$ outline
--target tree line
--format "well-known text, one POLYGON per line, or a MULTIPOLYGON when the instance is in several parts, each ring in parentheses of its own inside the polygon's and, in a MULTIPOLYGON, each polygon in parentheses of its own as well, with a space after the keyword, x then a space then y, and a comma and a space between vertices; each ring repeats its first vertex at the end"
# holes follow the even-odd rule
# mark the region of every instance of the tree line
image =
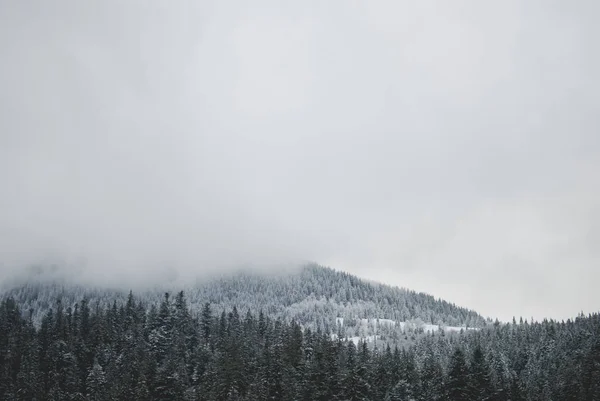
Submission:
POLYGON ((499 400, 600 400, 600 316, 593 314, 564 322, 546 321, 491 325, 479 330, 450 334, 441 332, 424 335, 409 347, 375 346, 332 338, 331 333, 315 330, 262 313, 240 313, 237 307, 217 313, 209 302, 197 313, 191 311, 184 293, 179 291, 174 298, 167 293, 159 303, 145 304, 130 294, 124 302, 90 304, 86 299, 66 308, 59 299, 48 311, 38 327, 32 323, 32 310, 23 314, 17 302, 9 297, 0 302, 0 400, 220 400, 300 400, 304 401, 357 400, 499 400))
MULTIPOLYGON (((210 302, 215 311, 243 305, 244 310, 249 309, 256 313, 261 309, 272 318, 280 317, 287 322, 294 320, 298 323, 313 330, 332 331, 336 329, 336 318, 341 317, 345 319, 345 329, 359 330, 359 325, 351 325, 361 318, 383 318, 401 322, 419 318, 424 323, 452 326, 482 327, 488 322, 474 311, 453 304, 424 293, 419 293, 406 289, 367 281, 346 273, 316 265, 307 265, 281 274, 260 273, 252 271, 228 272, 220 276, 211 276, 190 282, 186 285, 166 284, 159 289, 145 288, 137 293, 137 298, 147 304, 160 303, 165 291, 176 292, 181 289, 185 290, 187 300, 193 312, 199 312, 206 302, 210 302)), ((100 288, 88 285, 77 285, 70 279, 54 281, 41 277, 31 277, 25 282, 15 283, 4 291, 5 295, 12 297, 26 310, 33 309, 33 318, 35 325, 39 325, 49 308, 53 307, 56 299, 61 298, 64 306, 72 306, 85 297, 92 304, 99 302, 103 307, 111 305, 111 301, 126 302, 129 290, 100 288)))

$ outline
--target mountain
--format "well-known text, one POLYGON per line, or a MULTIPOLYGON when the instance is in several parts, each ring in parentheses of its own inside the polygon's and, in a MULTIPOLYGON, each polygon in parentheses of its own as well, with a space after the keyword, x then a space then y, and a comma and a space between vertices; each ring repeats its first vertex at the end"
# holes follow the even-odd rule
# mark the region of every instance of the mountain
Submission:
MULTIPOLYGON (((369 346, 363 341, 344 341, 320 330, 304 329, 295 322, 269 315, 268 311, 241 314, 235 306, 229 311, 217 311, 208 302, 198 312, 191 309, 183 290, 173 295, 166 293, 154 302, 154 291, 137 298, 132 293, 122 302, 121 293, 108 291, 83 294, 97 297, 95 302, 79 301, 72 308, 66 306, 66 295, 74 296, 66 286, 22 287, 11 292, 27 301, 36 287, 38 304, 42 305, 42 298, 62 294, 64 299, 50 302, 38 328, 8 292, 0 302, 0 400, 121 400, 144 401, 174 400, 191 401, 298 401, 491 400, 495 401, 600 400, 600 315, 593 314, 562 322, 550 321, 488 324, 477 330, 464 330, 449 334, 442 330, 419 336, 403 347, 369 346)), ((312 267, 298 272, 295 278, 338 278, 341 283, 357 278, 325 269, 312 267)), ((231 290, 231 294, 223 293, 224 299, 239 299, 232 277, 212 281, 215 291, 231 290)), ((380 320, 379 324, 385 327, 395 321, 380 320)), ((293 279, 280 276, 275 282, 286 282, 293 279)), ((248 286, 253 287, 253 279, 243 276, 248 286)), ((357 288, 375 285, 361 281, 357 288)), ((369 301, 378 306, 377 297, 369 301)), ((266 294, 280 293, 270 289, 266 294)))
MULTIPOLYGON (((427 294, 364 280, 353 275, 317 265, 313 264, 279 273, 239 271, 206 278, 184 286, 178 286, 171 284, 135 292, 135 297, 147 306, 161 301, 165 292, 173 293, 183 290, 189 303, 192 313, 198 313, 207 301, 217 311, 231 311, 234 306, 243 311, 249 310, 255 313, 262 311, 272 317, 281 319, 288 322, 293 320, 304 327, 349 337, 381 335, 390 337, 394 334, 398 337, 409 329, 426 331, 441 327, 484 327, 488 322, 476 312, 433 297, 427 294)), ((73 307, 85 298, 89 305, 105 307, 114 302, 125 304, 129 291, 125 289, 114 289, 73 284, 66 280, 48 282, 37 278, 4 290, 4 296, 12 297, 24 312, 31 311, 33 320, 37 325, 50 308, 56 308, 56 302, 60 300, 62 307, 73 307)))

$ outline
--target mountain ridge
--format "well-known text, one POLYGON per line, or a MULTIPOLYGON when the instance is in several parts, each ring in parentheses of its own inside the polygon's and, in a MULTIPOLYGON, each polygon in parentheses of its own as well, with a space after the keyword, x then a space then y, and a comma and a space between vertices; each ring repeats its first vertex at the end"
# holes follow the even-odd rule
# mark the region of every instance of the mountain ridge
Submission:
MULTIPOLYGON (((363 279, 352 274, 315 264, 307 264, 297 269, 273 274, 248 270, 225 273, 181 286, 169 283, 133 292, 136 297, 148 304, 158 301, 165 292, 176 292, 183 290, 193 311, 198 311, 208 301, 217 310, 231 310, 233 306, 254 311, 263 310, 270 315, 287 320, 294 320, 308 327, 319 328, 327 332, 334 332, 337 326, 336 319, 343 318, 350 327, 357 327, 357 319, 388 319, 401 322, 419 319, 426 324, 449 326, 481 327, 490 322, 474 311, 425 293, 363 279)), ((125 303, 129 290, 71 283, 68 279, 47 282, 38 278, 5 288, 2 295, 13 297, 25 312, 33 308, 34 320, 39 321, 45 312, 60 298, 65 307, 71 307, 85 298, 91 305, 105 298, 117 299, 119 303, 125 303)))

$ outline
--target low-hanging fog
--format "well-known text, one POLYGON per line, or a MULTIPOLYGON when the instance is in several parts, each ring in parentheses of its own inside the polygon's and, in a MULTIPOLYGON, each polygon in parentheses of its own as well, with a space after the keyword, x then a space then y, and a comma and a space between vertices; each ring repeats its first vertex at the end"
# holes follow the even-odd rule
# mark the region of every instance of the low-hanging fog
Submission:
POLYGON ((66 1, 39 1, 0 2, 0 277, 5 280, 34 263, 57 264, 97 283, 150 283, 170 277, 189 277, 211 269, 244 265, 277 266, 311 260, 372 279, 423 291, 501 319, 524 316, 564 318, 600 309, 600 103, 599 3, 592 1, 330 1, 66 1))

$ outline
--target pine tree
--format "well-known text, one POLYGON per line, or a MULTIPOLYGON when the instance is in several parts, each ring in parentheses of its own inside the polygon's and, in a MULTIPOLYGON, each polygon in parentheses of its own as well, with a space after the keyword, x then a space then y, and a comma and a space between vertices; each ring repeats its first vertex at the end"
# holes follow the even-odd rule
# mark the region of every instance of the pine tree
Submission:
POLYGON ((441 365, 434 355, 428 354, 424 360, 421 375, 421 383, 420 400, 425 401, 436 401, 441 399, 443 394, 443 373, 441 365))
POLYGON ((17 388, 16 397, 19 401, 41 399, 43 394, 42 377, 39 367, 39 357, 38 359, 39 347, 36 338, 33 338, 25 347, 21 364, 17 377, 17 388))
POLYGON ((353 342, 349 342, 347 349, 347 371, 343 387, 344 400, 357 401, 367 401, 370 399, 371 387, 369 381, 369 369, 367 365, 369 357, 369 355, 366 349, 366 343, 362 342, 359 344, 360 354, 357 350, 353 342))
POLYGON ((88 400, 93 401, 102 401, 106 399, 106 380, 104 371, 100 364, 95 359, 92 369, 87 377, 86 384, 86 393, 88 400))
POLYGON ((472 390, 470 391, 474 401, 485 401, 491 398, 493 391, 490 379, 490 369, 480 345, 478 343, 473 352, 470 373, 471 374, 470 381, 472 390))
POLYGON ((446 387, 446 396, 448 400, 455 401, 470 401, 472 396, 470 392, 469 373, 465 358, 464 353, 460 347, 457 347, 452 355, 450 362, 449 370, 446 387))
POLYGON ((202 333, 203 344, 208 345, 210 341, 211 337, 211 333, 213 324, 213 320, 211 308, 210 303, 205 303, 201 313, 201 320, 200 325, 202 333))
POLYGON ((416 395, 413 387, 406 379, 402 379, 398 381, 385 397, 385 401, 412 401, 416 400, 416 395))

